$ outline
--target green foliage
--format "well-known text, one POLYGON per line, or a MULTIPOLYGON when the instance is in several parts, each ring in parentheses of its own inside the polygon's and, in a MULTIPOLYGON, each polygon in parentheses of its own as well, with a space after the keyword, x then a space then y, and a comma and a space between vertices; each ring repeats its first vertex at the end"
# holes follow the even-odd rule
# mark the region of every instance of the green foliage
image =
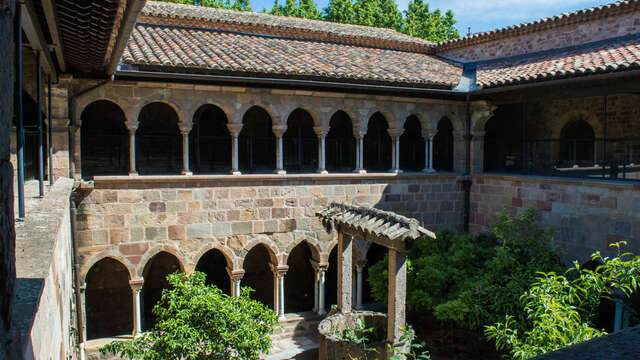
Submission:
POLYGON ((453 14, 449 9, 443 16, 438 9, 432 12, 429 10, 429 4, 421 0, 411 0, 408 5, 408 9, 404 13, 404 21, 401 31, 409 35, 426 39, 431 41, 438 42, 446 40, 458 38, 459 34, 455 27, 456 21, 453 14))
MULTIPOLYGON (((389 360, 431 360, 430 354, 428 351, 423 349, 423 345, 416 342, 416 337, 415 332, 411 329, 401 328, 402 334, 400 338, 400 344, 410 344, 408 351, 398 347, 391 349, 393 355, 389 357, 389 360)), ((392 347, 389 344, 388 347, 392 347)))
POLYGON ((628 296, 637 289, 640 278, 640 257, 629 253, 620 254, 620 244, 612 244, 618 249, 618 256, 614 258, 603 258, 598 251, 591 258, 602 264, 594 271, 580 268, 577 262, 563 276, 553 272, 541 273, 528 291, 521 297, 528 322, 526 326, 515 322, 513 315, 506 315, 504 322, 486 327, 485 332, 490 339, 494 340, 499 350, 508 350, 514 359, 525 359, 604 335, 605 331, 594 329, 593 322, 601 299, 610 297, 617 290, 628 296))
POLYGON ((295 17, 302 18, 313 19, 317 20, 322 18, 320 11, 318 10, 314 0, 286 0, 285 4, 284 6, 280 5, 279 0, 275 0, 274 4, 272 8, 268 13, 272 15, 295 17))
POLYGON ((401 28, 402 16, 398 9, 394 0, 355 0, 354 6, 354 24, 399 30, 401 28))
POLYGON ((354 7, 353 0, 330 0, 328 6, 324 10, 324 20, 334 22, 343 23, 347 23, 351 24, 355 23, 354 14, 354 7))
POLYGON ((354 326, 346 326, 342 331, 337 327, 331 328, 332 335, 338 339, 358 345, 365 357, 365 359, 359 359, 348 353, 346 354, 350 360, 363 360, 368 359, 368 355, 377 352, 377 350, 369 345, 371 343, 374 329, 370 327, 366 327, 364 320, 360 319, 356 319, 354 326))
POLYGON ((207 7, 228 9, 240 11, 252 11, 249 0, 190 0, 160 0, 166 2, 177 3, 182 4, 195 5, 207 7))
MULTIPOLYGON (((505 214, 498 214, 498 220, 492 229, 492 235, 471 236, 466 234, 439 233, 436 240, 427 238, 416 241, 408 256, 407 307, 415 311, 430 311, 441 321, 464 329, 479 330, 484 326, 504 319, 505 314, 518 312, 521 307, 519 299, 535 278, 538 271, 557 271, 561 269, 560 257, 551 249, 551 231, 535 228, 536 213, 531 210, 514 219, 505 214)), ((369 268, 368 280, 372 288, 372 296, 379 301, 387 301, 387 258, 369 268)), ((519 322, 526 320, 524 315, 515 320, 519 322)))
POLYGON ((261 303, 249 298, 250 289, 244 287, 240 297, 232 297, 222 293, 217 287, 205 285, 205 274, 196 271, 193 275, 178 273, 172 274, 167 277, 171 288, 163 290, 161 299, 152 311, 157 315, 157 322, 152 331, 134 339, 126 341, 114 341, 99 350, 103 353, 119 354, 123 358, 150 360, 165 359, 229 359, 246 360, 259 359, 259 354, 270 349, 272 344, 269 336, 278 322, 276 314, 261 303))

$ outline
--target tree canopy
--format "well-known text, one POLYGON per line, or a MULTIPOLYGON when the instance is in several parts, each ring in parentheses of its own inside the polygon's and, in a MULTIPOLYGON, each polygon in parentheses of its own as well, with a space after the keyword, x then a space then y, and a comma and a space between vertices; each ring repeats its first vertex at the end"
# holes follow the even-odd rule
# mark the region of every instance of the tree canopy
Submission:
MULTIPOLYGON (((443 14, 440 10, 430 11, 429 4, 422 0, 409 0, 408 9, 402 12, 398 8, 395 0, 330 0, 328 5, 324 10, 319 10, 314 0, 274 0, 273 6, 269 9, 263 9, 263 12, 274 15, 303 18, 392 29, 408 35, 425 39, 435 42, 458 38, 460 36, 455 26, 456 22, 453 12, 449 10, 443 14)), ((244 11, 252 11, 248 0, 162 0, 162 1, 244 11)))

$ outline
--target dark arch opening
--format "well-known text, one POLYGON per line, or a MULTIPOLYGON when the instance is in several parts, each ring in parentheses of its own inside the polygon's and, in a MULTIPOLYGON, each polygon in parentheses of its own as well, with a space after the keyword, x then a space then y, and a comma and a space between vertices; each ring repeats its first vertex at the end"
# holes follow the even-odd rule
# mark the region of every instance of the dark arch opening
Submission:
POLYGON ((292 313, 312 310, 314 305, 315 283, 315 272, 311 264, 312 256, 310 245, 303 241, 294 248, 289 255, 287 263, 289 268, 285 277, 285 306, 286 312, 292 313))
MULTIPOLYGON (((39 144, 39 126, 38 109, 36 101, 23 89, 23 101, 24 151, 24 176, 26 180, 38 178, 39 144)), ((44 176, 46 179, 48 174, 47 169, 47 126, 45 121, 43 125, 43 164, 44 176)), ((13 116, 13 125, 17 128, 17 116, 13 116)), ((47 118, 43 114, 43 119, 47 118)))
POLYGON ((373 115, 369 120, 367 133, 364 137, 364 168, 368 171, 386 171, 390 169, 392 165, 391 138, 388 132, 388 124, 384 116, 378 112, 373 115))
POLYGON ((484 166, 484 171, 497 171, 514 170, 522 167, 523 152, 522 145, 523 135, 522 122, 523 104, 500 105, 494 115, 485 125, 484 166))
POLYGON ((182 136, 180 132, 178 124, 179 120, 178 115, 172 107, 164 103, 157 102, 146 105, 141 111, 138 118, 139 122, 136 134, 136 163, 137 169, 140 174, 177 174, 181 173, 182 167, 182 136))
POLYGON ((363 276, 365 281, 363 281, 363 293, 362 300, 363 304, 367 304, 375 302, 375 300, 372 295, 371 286, 368 280, 369 270, 372 266, 379 262, 383 260, 388 252, 387 248, 384 247, 372 242, 367 252, 365 269, 363 271, 363 276))
POLYGON ((243 286, 249 287, 255 290, 251 294, 251 298, 261 302, 274 310, 274 276, 270 268, 271 258, 268 250, 264 245, 260 244, 252 248, 247 254, 244 260, 243 266, 245 273, 242 282, 243 286))
POLYGON ((126 334, 131 334, 133 330, 133 313, 132 290, 129 283, 129 274, 125 266, 116 260, 109 258, 105 258, 93 265, 86 276, 85 305, 86 327, 87 339, 106 338, 126 334))
POLYGON ((332 305, 337 304, 337 281, 338 271, 337 250, 337 246, 335 246, 330 253, 329 260, 328 268, 325 274, 325 306, 326 310, 330 310, 332 305))
POLYGON ((243 118, 243 128, 239 135, 239 163, 240 169, 244 172, 269 172, 275 170, 276 164, 276 138, 272 130, 272 119, 266 111, 258 106, 254 106, 247 111, 243 118))
POLYGON ((284 162, 285 171, 298 172, 312 172, 318 169, 318 140, 313 128, 313 119, 309 113, 302 109, 296 109, 289 117, 287 131, 283 134, 284 162))
POLYGON ((143 332, 152 329, 156 321, 156 317, 152 310, 155 305, 159 302, 161 298, 162 290, 169 288, 169 284, 167 280, 167 275, 174 273, 181 270, 178 259, 173 255, 166 252, 160 252, 153 257, 145 266, 143 273, 144 282, 142 290, 142 322, 143 332))
POLYGON ((356 161, 355 156, 356 140, 353 134, 353 129, 352 122, 348 115, 342 111, 338 111, 332 117, 330 121, 330 129, 325 140, 326 164, 326 169, 331 172, 350 172, 354 170, 356 161))
POLYGON ((206 274, 206 285, 213 285, 217 287, 225 293, 230 295, 230 279, 227 271, 228 263, 226 258, 220 250, 212 249, 203 255, 199 260, 196 266, 195 270, 206 274))
POLYGON ((83 178, 89 179, 97 175, 127 175, 129 170, 129 134, 125 124, 126 118, 121 108, 113 102, 105 100, 99 100, 88 105, 83 111, 81 117, 82 121, 81 130, 81 166, 83 178))
POLYGON ((231 170, 231 135, 227 127, 228 120, 226 114, 218 106, 208 104, 200 107, 194 116, 193 127, 189 135, 190 147, 190 166, 194 173, 205 173, 228 172, 231 170))
POLYGON ((560 167, 575 166, 593 166, 594 162, 594 141, 595 137, 594 130, 588 122, 580 119, 571 121, 565 125, 561 132, 560 157, 560 167))
POLYGON ((407 171, 420 171, 425 168, 425 141, 422 135, 422 128, 419 120, 416 116, 412 115, 405 122, 404 127, 404 131, 400 138, 400 169, 407 171))
POLYGON ((450 120, 446 118, 441 119, 438 125, 438 131, 433 140, 434 156, 433 162, 435 170, 449 171, 453 171, 454 165, 454 153, 453 151, 454 147, 453 126, 450 120))

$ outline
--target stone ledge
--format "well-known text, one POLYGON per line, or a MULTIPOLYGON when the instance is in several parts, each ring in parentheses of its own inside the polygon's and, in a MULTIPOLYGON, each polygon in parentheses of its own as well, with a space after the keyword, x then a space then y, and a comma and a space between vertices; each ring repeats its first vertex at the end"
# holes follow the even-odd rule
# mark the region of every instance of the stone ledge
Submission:
POLYGON ((527 175, 500 173, 482 173, 473 175, 474 180, 479 178, 498 179, 513 181, 533 182, 566 185, 583 185, 608 188, 614 188, 640 190, 640 182, 632 180, 623 181, 617 180, 608 180, 583 178, 557 177, 537 175, 527 175))

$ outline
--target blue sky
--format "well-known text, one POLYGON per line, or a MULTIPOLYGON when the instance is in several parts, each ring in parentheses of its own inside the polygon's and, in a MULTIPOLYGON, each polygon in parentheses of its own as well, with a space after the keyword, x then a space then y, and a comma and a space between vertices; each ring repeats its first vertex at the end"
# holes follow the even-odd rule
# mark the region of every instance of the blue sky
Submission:
MULTIPOLYGON (((615 0, 500 0, 426 0, 430 5, 432 9, 439 8, 444 11, 449 9, 453 10, 458 21, 457 25, 461 35, 465 35, 469 26, 472 32, 483 32, 507 26, 573 11, 614 2, 615 0)), ((271 8, 274 0, 251 0, 251 4, 254 11, 261 11, 264 7, 271 8)), ((409 0, 396 0, 401 10, 406 9, 409 0)), ((315 0, 320 7, 325 8, 329 0, 315 0)))

